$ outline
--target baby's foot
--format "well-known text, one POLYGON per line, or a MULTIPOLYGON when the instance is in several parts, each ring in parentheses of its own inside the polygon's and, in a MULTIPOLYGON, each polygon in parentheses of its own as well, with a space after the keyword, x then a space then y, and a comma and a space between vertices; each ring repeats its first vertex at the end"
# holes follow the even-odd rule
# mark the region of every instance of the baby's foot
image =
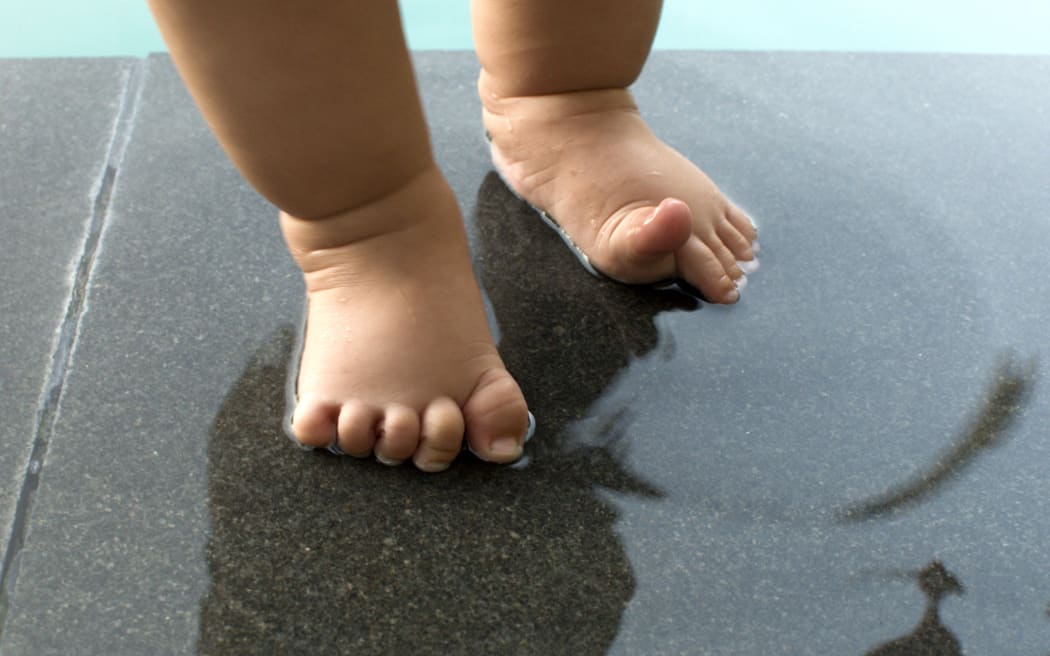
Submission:
POLYGON ((629 283, 649 283, 677 277, 696 287, 709 302, 735 303, 749 273, 758 267, 754 254, 755 229, 745 213, 730 202, 698 167, 654 136, 642 119, 627 89, 604 89, 538 96, 501 97, 493 93, 483 71, 478 86, 484 108, 484 124, 491 138, 493 162, 504 179, 517 194, 555 220, 594 268, 614 279, 629 283))
POLYGON ((298 403, 291 422, 297 440, 311 447, 337 446, 345 453, 361 457, 374 453, 381 462, 394 465, 411 458, 422 471, 442 471, 459 455, 464 437, 477 455, 492 462, 511 462, 520 457, 528 422, 527 407, 519 388, 502 363, 489 332, 481 297, 472 273, 466 240, 456 200, 440 172, 433 167, 391 194, 350 211, 322 219, 302 220, 281 214, 282 231, 296 261, 304 272, 308 297, 307 327, 297 386, 298 403))

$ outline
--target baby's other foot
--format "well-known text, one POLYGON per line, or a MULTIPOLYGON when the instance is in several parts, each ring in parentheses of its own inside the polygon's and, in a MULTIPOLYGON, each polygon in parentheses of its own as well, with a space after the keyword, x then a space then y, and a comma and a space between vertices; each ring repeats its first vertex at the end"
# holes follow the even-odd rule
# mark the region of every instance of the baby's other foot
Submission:
POLYGON ((321 448, 336 446, 344 453, 361 457, 373 454, 384 464, 398 464, 410 458, 423 471, 444 471, 460 452, 465 438, 478 457, 495 462, 513 462, 520 457, 528 422, 527 406, 517 384, 504 367, 492 340, 479 291, 472 272, 464 230, 454 196, 438 169, 432 168, 389 195, 352 210, 321 219, 304 220, 281 214, 282 231, 295 259, 304 272, 308 297, 306 333, 297 384, 297 402, 292 421, 294 436, 304 445, 321 448))
POLYGON ((654 135, 643 120, 627 89, 605 89, 526 97, 501 97, 491 92, 484 70, 478 83, 484 109, 483 121, 491 140, 493 163, 508 185, 522 198, 551 217, 599 272, 625 283, 650 283, 675 278, 691 284, 710 302, 735 303, 747 279, 745 275, 757 269, 755 228, 745 213, 729 201, 701 170, 654 135))

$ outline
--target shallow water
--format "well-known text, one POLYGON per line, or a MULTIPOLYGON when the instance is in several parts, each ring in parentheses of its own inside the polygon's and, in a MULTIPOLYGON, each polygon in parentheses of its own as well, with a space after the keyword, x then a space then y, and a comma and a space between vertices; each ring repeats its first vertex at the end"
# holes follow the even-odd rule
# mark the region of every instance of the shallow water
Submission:
POLYGON ((588 275, 555 235, 490 172, 478 133, 469 54, 427 54, 417 60, 438 156, 464 208, 476 266, 507 364, 521 383, 538 423, 525 468, 495 468, 468 457, 437 477, 292 447, 282 431, 284 385, 301 308, 301 285, 271 220, 274 211, 245 186, 206 131, 166 59, 151 59, 87 293, 87 303, 31 514, 0 644, 6 653, 229 653, 700 653, 867 654, 900 638, 978 654, 1050 651, 1050 543, 1045 324, 1050 314, 1044 231, 1049 216, 1047 91, 1031 82, 1050 73, 1046 58, 659 53, 636 92, 656 131, 699 162, 760 223, 763 262, 737 307, 712 306, 675 292, 631 289, 588 275), (918 575, 939 561, 945 572, 937 585, 918 575))

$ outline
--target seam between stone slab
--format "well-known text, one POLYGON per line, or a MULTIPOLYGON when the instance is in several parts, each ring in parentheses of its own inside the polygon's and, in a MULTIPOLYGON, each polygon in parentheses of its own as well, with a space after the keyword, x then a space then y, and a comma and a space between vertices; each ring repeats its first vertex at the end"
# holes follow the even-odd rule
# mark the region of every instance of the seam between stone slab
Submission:
POLYGON ((36 427, 29 460, 16 503, 8 542, 5 546, 0 574, 0 637, 4 631, 9 596, 17 579, 18 564, 42 467, 54 428, 70 362, 77 341, 87 293, 104 227, 108 217, 113 188, 133 129, 142 92, 147 60, 139 59, 127 71, 116 117, 100 175, 92 191, 93 202, 80 254, 77 259, 64 314, 54 343, 50 367, 37 404, 36 427))

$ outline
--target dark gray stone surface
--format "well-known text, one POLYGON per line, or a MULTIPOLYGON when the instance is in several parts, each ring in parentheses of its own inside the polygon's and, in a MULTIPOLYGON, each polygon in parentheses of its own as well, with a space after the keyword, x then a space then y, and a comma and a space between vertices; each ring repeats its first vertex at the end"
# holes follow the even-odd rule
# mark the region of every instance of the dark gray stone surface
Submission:
POLYGON ((715 307, 670 293, 630 289, 587 276, 559 241, 489 173, 477 118, 471 55, 427 53, 417 59, 435 146, 467 213, 476 266, 498 324, 502 353, 524 388, 540 425, 523 467, 498 469, 467 459, 440 476, 295 450, 280 431, 285 376, 302 292, 268 207, 241 182, 207 132, 165 59, 151 59, 134 132, 119 176, 3 636, 3 653, 375 653, 862 654, 934 640, 945 653, 1045 653, 1050 650, 1047 392, 1040 375, 1048 356, 1043 326, 1050 317, 1050 281, 1045 274, 1050 179, 1050 59, 953 56, 656 53, 636 93, 656 130, 701 165, 760 222, 764 262, 737 307, 715 307))
MULTIPOLYGON (((41 399, 52 368, 52 358, 62 341, 58 337, 69 303, 70 292, 103 182, 106 163, 133 60, 0 60, 0 255, 0 458, 0 545, 7 549, 18 499, 23 486, 42 412, 41 399)), ((50 396, 44 399, 47 406, 55 400, 50 396)))

